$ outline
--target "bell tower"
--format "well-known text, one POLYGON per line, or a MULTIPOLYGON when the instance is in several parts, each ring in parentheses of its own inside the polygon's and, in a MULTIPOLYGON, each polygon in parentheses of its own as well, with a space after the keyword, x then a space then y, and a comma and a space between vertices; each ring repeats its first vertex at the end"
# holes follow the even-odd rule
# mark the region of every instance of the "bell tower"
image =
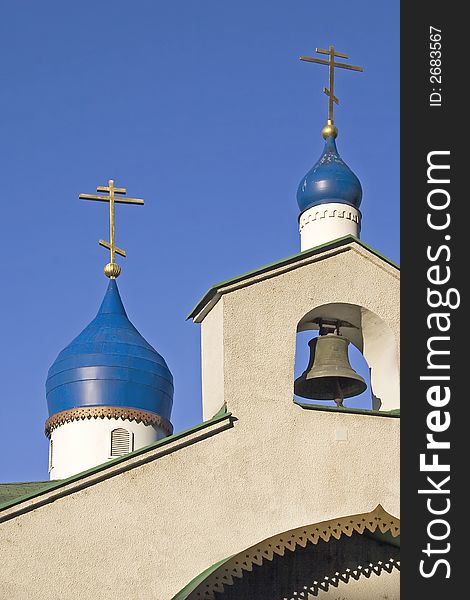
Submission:
POLYGON ((297 191, 301 244, 301 253, 212 287, 189 316, 202 325, 202 378, 204 419, 209 419, 224 406, 242 418, 243 414, 263 418, 263 410, 273 411, 279 419, 286 419, 286 406, 303 404, 294 395, 311 400, 334 400, 337 407, 325 406, 326 410, 349 410, 347 399, 360 394, 368 387, 364 378, 352 369, 347 350, 354 345, 364 357, 370 372, 371 412, 394 413, 399 407, 399 270, 394 263, 360 241, 362 187, 358 178, 340 157, 336 145, 338 130, 334 122, 333 107, 339 102, 334 88, 336 68, 361 72, 363 68, 338 61, 349 57, 330 46, 328 50, 317 48, 316 52, 328 59, 300 56, 301 60, 329 66, 329 87, 323 90, 328 98, 328 119, 322 131, 324 148, 319 160, 302 179, 297 191), (311 330, 309 362, 304 372, 294 381, 296 335, 311 330))
MULTIPOLYGON (((382 505, 389 514, 399 514, 399 430, 400 274, 396 264, 360 240, 362 187, 360 181, 338 154, 336 143, 338 131, 333 119, 333 107, 339 102, 334 91, 335 68, 363 70, 337 61, 348 57, 330 46, 329 50, 316 49, 329 58, 300 58, 329 67, 328 118, 322 132, 325 147, 318 161, 302 179, 297 191, 301 245, 301 252, 212 286, 189 315, 201 327, 203 420, 216 422, 227 415, 234 420, 233 446, 222 444, 214 463, 227 456, 231 464, 243 464, 243 475, 229 471, 232 479, 241 481, 243 486, 252 473, 257 501, 247 503, 244 489, 242 506, 263 506, 263 513, 275 522, 279 514, 289 513, 297 526, 306 520, 301 515, 307 497, 314 499, 307 512, 325 518, 357 512, 366 515, 372 506, 382 505), (358 374, 349 361, 354 346, 368 367, 358 374), (303 373, 297 367, 305 365, 301 344, 308 340, 310 356, 303 373), (275 492, 261 503, 259 499, 273 481, 275 492), (284 506, 280 500, 283 481, 289 488, 284 506), (359 396, 367 389, 367 398, 359 396), (237 443, 237 433, 244 438, 237 443)), ((400 597, 396 579, 387 591, 381 581, 380 593, 348 589, 323 590, 332 597, 353 598, 400 597)), ((361 555, 356 573, 363 571, 363 551, 351 548, 329 555, 342 565, 332 570, 328 561, 328 582, 333 573, 351 572, 350 564, 361 555)), ((385 564, 374 550, 365 564, 385 564)), ((250 556, 245 549, 236 562, 237 567, 250 556)), ((314 590, 304 587, 300 594, 312 595, 314 590)), ((338 534, 340 520, 335 517, 333 527, 338 534)), ((270 562, 275 544, 269 539, 270 562)), ((292 540, 292 534, 282 533, 282 539, 292 540)), ((349 536, 354 521, 348 516, 349 536)), ((329 531, 329 525, 318 527, 317 531, 329 531)), ((308 529, 301 527, 304 544, 308 529)), ((253 546, 261 557, 261 544, 253 546)), ((219 572, 216 581, 218 585, 224 576, 219 572)), ((362 527, 370 518, 361 516, 362 527)), ((199 587, 204 594, 209 584, 199 587)), ((393 559, 399 560, 398 548, 393 559)))

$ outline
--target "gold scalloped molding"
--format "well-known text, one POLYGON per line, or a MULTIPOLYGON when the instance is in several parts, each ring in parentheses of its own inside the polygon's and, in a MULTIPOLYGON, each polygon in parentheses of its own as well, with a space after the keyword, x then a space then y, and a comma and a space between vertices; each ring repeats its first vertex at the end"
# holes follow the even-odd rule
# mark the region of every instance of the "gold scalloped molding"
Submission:
MULTIPOLYGON (((332 537, 339 540, 343 534, 350 537, 355 533, 362 535, 366 530, 372 533, 379 531, 384 534, 389 532, 394 538, 400 536, 400 520, 387 513, 380 504, 372 512, 339 518, 295 529, 272 537, 230 558, 196 587, 187 599, 194 599, 215 600, 215 593, 224 591, 224 586, 234 584, 234 578, 242 578, 245 571, 252 571, 254 565, 262 566, 264 560, 272 561, 274 555, 284 556, 286 550, 293 552, 297 546, 306 547, 307 543, 317 544, 321 540, 328 543, 332 537)), ((303 600, 313 596, 317 596, 320 590, 327 591, 330 586, 337 587, 340 581, 347 583, 351 578, 357 580, 360 576, 370 577, 373 573, 378 576, 383 571, 390 572, 394 569, 400 569, 400 563, 392 558, 386 563, 380 561, 376 564, 362 565, 353 570, 346 569, 344 573, 335 573, 334 577, 326 577, 321 581, 315 581, 311 588, 302 592, 297 592, 296 599, 303 600)))
POLYGON ((46 436, 50 437, 51 432, 59 426, 69 422, 88 419, 118 419, 118 418, 143 424, 157 426, 163 429, 167 435, 173 434, 173 426, 168 420, 156 414, 142 410, 123 407, 83 407, 62 411, 48 418, 45 424, 45 430, 46 436))

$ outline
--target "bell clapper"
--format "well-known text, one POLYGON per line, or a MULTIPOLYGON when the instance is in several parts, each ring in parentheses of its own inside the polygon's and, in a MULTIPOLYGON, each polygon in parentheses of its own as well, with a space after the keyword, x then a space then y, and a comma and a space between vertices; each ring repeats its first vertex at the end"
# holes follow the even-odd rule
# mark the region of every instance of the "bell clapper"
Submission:
POLYGON ((338 408, 339 407, 343 407, 343 403, 344 397, 342 392, 341 387, 338 380, 336 382, 337 393, 337 397, 334 400, 338 408))

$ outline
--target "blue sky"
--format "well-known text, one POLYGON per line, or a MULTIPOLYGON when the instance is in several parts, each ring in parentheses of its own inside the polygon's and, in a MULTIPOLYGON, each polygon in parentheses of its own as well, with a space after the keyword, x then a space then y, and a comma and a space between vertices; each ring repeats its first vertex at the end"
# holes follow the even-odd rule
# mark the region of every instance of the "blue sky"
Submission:
POLYGON ((47 416, 44 386, 48 368, 60 350, 95 316, 108 283, 102 272, 108 254, 96 241, 107 236, 106 205, 78 201, 79 192, 91 193, 111 177, 131 195, 145 198, 145 207, 118 206, 116 243, 128 252, 118 284, 129 316, 141 333, 164 355, 176 380, 173 419, 176 431, 201 421, 199 327, 184 318, 211 284, 299 252, 295 191, 300 180, 322 152, 321 129, 325 121, 327 68, 298 61, 298 56, 332 44, 350 55, 350 63, 364 66, 364 73, 339 72, 335 89, 341 101, 334 118, 339 128, 338 151, 361 180, 364 190, 362 239, 396 261, 399 257, 399 2, 344 2, 250 0, 159 1, 16 1, 4 5, 0 25, 2 84, 0 90, 2 200, 0 245, 1 391, 0 482, 47 479, 47 441, 42 430, 47 416))

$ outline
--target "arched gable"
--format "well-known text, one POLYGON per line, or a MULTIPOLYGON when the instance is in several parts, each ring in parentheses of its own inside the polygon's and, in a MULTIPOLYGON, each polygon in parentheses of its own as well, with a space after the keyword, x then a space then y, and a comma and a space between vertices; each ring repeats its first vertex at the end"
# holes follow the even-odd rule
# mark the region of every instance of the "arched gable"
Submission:
MULTIPOLYGON (((215 564, 197 577, 175 596, 172 600, 218 600, 226 595, 230 598, 236 597, 234 590, 243 580, 251 577, 251 582, 244 582, 251 588, 255 587, 252 575, 258 567, 267 566, 282 557, 287 558, 290 564, 284 565, 283 572, 295 570, 296 566, 292 559, 296 552, 302 554, 306 550, 310 551, 309 561, 316 559, 312 553, 319 544, 334 544, 329 550, 327 575, 302 582, 301 590, 295 593, 295 597, 300 599, 315 596, 322 591, 326 592, 332 587, 337 587, 341 582, 346 583, 386 572, 390 573, 395 569, 400 570, 399 551, 400 521, 385 511, 379 504, 373 511, 334 519, 298 528, 278 534, 215 564), (358 544, 352 545, 348 540, 360 539, 356 536, 362 537, 369 552, 373 552, 374 558, 366 558, 367 554, 358 550, 358 544)), ((272 580, 274 571, 272 567, 267 579, 272 580)), ((256 597, 261 599, 259 588, 256 597)), ((240 597, 246 597, 246 590, 240 597)), ((296 565, 301 569, 299 560, 296 565)))

